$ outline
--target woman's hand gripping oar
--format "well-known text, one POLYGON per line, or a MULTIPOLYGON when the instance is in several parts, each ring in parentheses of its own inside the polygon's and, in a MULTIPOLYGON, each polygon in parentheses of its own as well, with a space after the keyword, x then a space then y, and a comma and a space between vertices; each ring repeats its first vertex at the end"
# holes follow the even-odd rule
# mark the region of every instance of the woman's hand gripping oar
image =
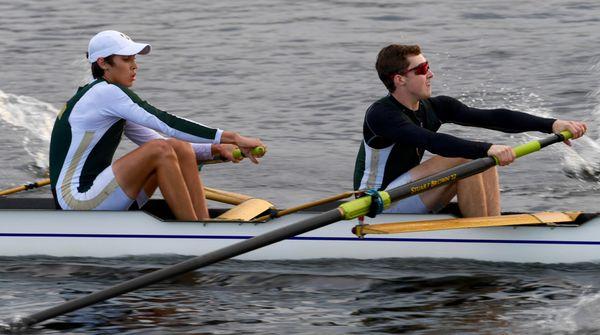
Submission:
MULTIPOLYGON (((12 328, 21 329, 111 298, 165 280, 257 249, 325 226, 341 220, 350 220, 370 212, 372 202, 380 202, 373 199, 378 198, 383 204, 382 208, 389 207, 390 203, 428 190, 439 186, 448 184, 484 171, 497 164, 493 157, 486 157, 469 162, 441 172, 429 177, 387 191, 381 191, 374 195, 365 197, 344 203, 337 208, 292 224, 217 250, 163 269, 158 270, 97 292, 90 294, 26 316, 10 323, 12 328)), ((537 151, 546 146, 571 138, 571 133, 563 132, 537 141, 533 141, 515 148, 518 157, 537 151)))
POLYGON ((211 164, 220 163, 231 161, 236 163, 245 158, 250 156, 259 158, 263 156, 266 152, 266 148, 259 146, 252 149, 248 151, 243 151, 239 148, 234 149, 231 153, 231 159, 225 156, 217 155, 212 160, 204 161, 199 162, 199 171, 203 165, 211 164))

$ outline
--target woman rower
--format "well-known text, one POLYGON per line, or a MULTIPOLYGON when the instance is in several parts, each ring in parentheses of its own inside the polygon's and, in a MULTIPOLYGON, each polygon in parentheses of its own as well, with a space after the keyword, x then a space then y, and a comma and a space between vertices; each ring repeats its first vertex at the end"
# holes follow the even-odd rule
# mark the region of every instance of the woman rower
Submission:
POLYGON ((201 179, 198 173, 197 161, 212 159, 213 155, 218 155, 225 159, 237 162, 232 153, 238 146, 254 163, 258 163, 257 158, 252 155, 251 148, 265 145, 257 138, 244 137, 234 132, 209 127, 159 110, 137 96, 130 88, 135 81, 137 71, 136 54, 149 54, 152 47, 148 44, 136 43, 123 33, 110 30, 97 33, 89 42, 87 57, 92 69, 93 81, 79 89, 66 104, 56 119, 52 133, 50 148, 50 175, 53 194, 58 207, 67 210, 127 210, 135 201, 140 208, 158 187, 178 220, 200 220, 208 218, 208 211, 201 179), (140 146, 112 163, 113 157, 123 134, 140 146), (157 131, 170 137, 164 139, 157 131))

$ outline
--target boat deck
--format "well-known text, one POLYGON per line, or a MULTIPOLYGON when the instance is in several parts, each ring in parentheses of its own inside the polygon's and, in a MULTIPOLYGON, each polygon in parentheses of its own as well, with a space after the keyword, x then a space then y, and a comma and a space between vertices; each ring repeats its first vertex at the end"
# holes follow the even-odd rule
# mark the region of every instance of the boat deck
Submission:
MULTIPOLYGON (((20 198, 0 197, 0 210, 56 210, 53 198, 20 198)), ((147 204, 140 209, 134 206, 130 211, 136 211, 140 210, 149 214, 162 221, 177 222, 172 212, 166 203, 164 199, 150 199, 147 204)), ((302 211, 306 213, 317 213, 327 211, 338 207, 344 201, 338 201, 321 205, 302 211)), ((447 207, 442 210, 439 214, 451 215, 457 217, 462 217, 459 209, 457 203, 450 203, 447 207)), ((209 208, 209 213, 211 217, 217 217, 230 208, 209 208)))

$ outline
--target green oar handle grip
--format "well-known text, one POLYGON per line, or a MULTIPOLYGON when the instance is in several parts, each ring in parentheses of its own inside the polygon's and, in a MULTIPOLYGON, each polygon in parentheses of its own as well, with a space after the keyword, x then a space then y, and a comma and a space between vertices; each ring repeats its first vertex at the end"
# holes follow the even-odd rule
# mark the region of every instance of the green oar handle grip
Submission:
MULTIPOLYGON (((264 155, 265 151, 265 148, 261 146, 258 146, 251 149, 251 154, 254 156, 260 156, 264 155)), ((245 157, 246 157, 242 151, 238 148, 233 151, 233 157, 236 159, 241 159, 245 157)))
MULTIPOLYGON (((344 220, 350 220, 356 218, 360 216, 364 216, 368 214, 370 210, 372 200, 372 196, 367 196, 343 203, 339 207, 342 211, 344 216, 344 220)), ((384 208, 388 208, 391 203, 391 199, 389 194, 384 191, 378 191, 383 201, 384 208)))
MULTIPOLYGON (((567 140, 573 137, 572 133, 568 131, 563 131, 558 134, 554 134, 557 138, 552 138, 539 140, 535 140, 515 147, 513 149, 515 152, 517 158, 521 157, 539 150, 544 147, 551 144, 561 141, 567 140)), ((493 157, 498 165, 498 159, 494 155, 493 157)))
MULTIPOLYGON (((204 161, 199 163, 198 166, 198 171, 201 171, 203 166, 208 164, 212 164, 226 162, 226 160, 222 159, 221 158, 221 157, 217 155, 216 157, 215 155, 213 160, 204 161)), ((252 155, 261 157, 260 156, 264 155, 265 151, 265 148, 261 146, 257 146, 259 147, 254 147, 251 151, 252 155)), ((239 160, 245 157, 245 156, 242 151, 238 148, 237 148, 232 151, 232 153, 233 157, 238 160, 239 160)))

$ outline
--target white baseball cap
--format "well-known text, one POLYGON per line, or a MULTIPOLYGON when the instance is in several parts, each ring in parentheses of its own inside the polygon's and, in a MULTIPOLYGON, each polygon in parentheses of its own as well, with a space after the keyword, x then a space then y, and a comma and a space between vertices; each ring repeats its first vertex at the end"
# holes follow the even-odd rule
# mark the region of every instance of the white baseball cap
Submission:
POLYGON ((112 30, 108 30, 97 33, 90 41, 88 48, 88 61, 92 63, 96 62, 99 57, 107 57, 111 55, 120 55, 127 56, 139 54, 147 54, 151 51, 151 47, 149 44, 137 43, 133 41, 130 37, 120 32, 112 30))

